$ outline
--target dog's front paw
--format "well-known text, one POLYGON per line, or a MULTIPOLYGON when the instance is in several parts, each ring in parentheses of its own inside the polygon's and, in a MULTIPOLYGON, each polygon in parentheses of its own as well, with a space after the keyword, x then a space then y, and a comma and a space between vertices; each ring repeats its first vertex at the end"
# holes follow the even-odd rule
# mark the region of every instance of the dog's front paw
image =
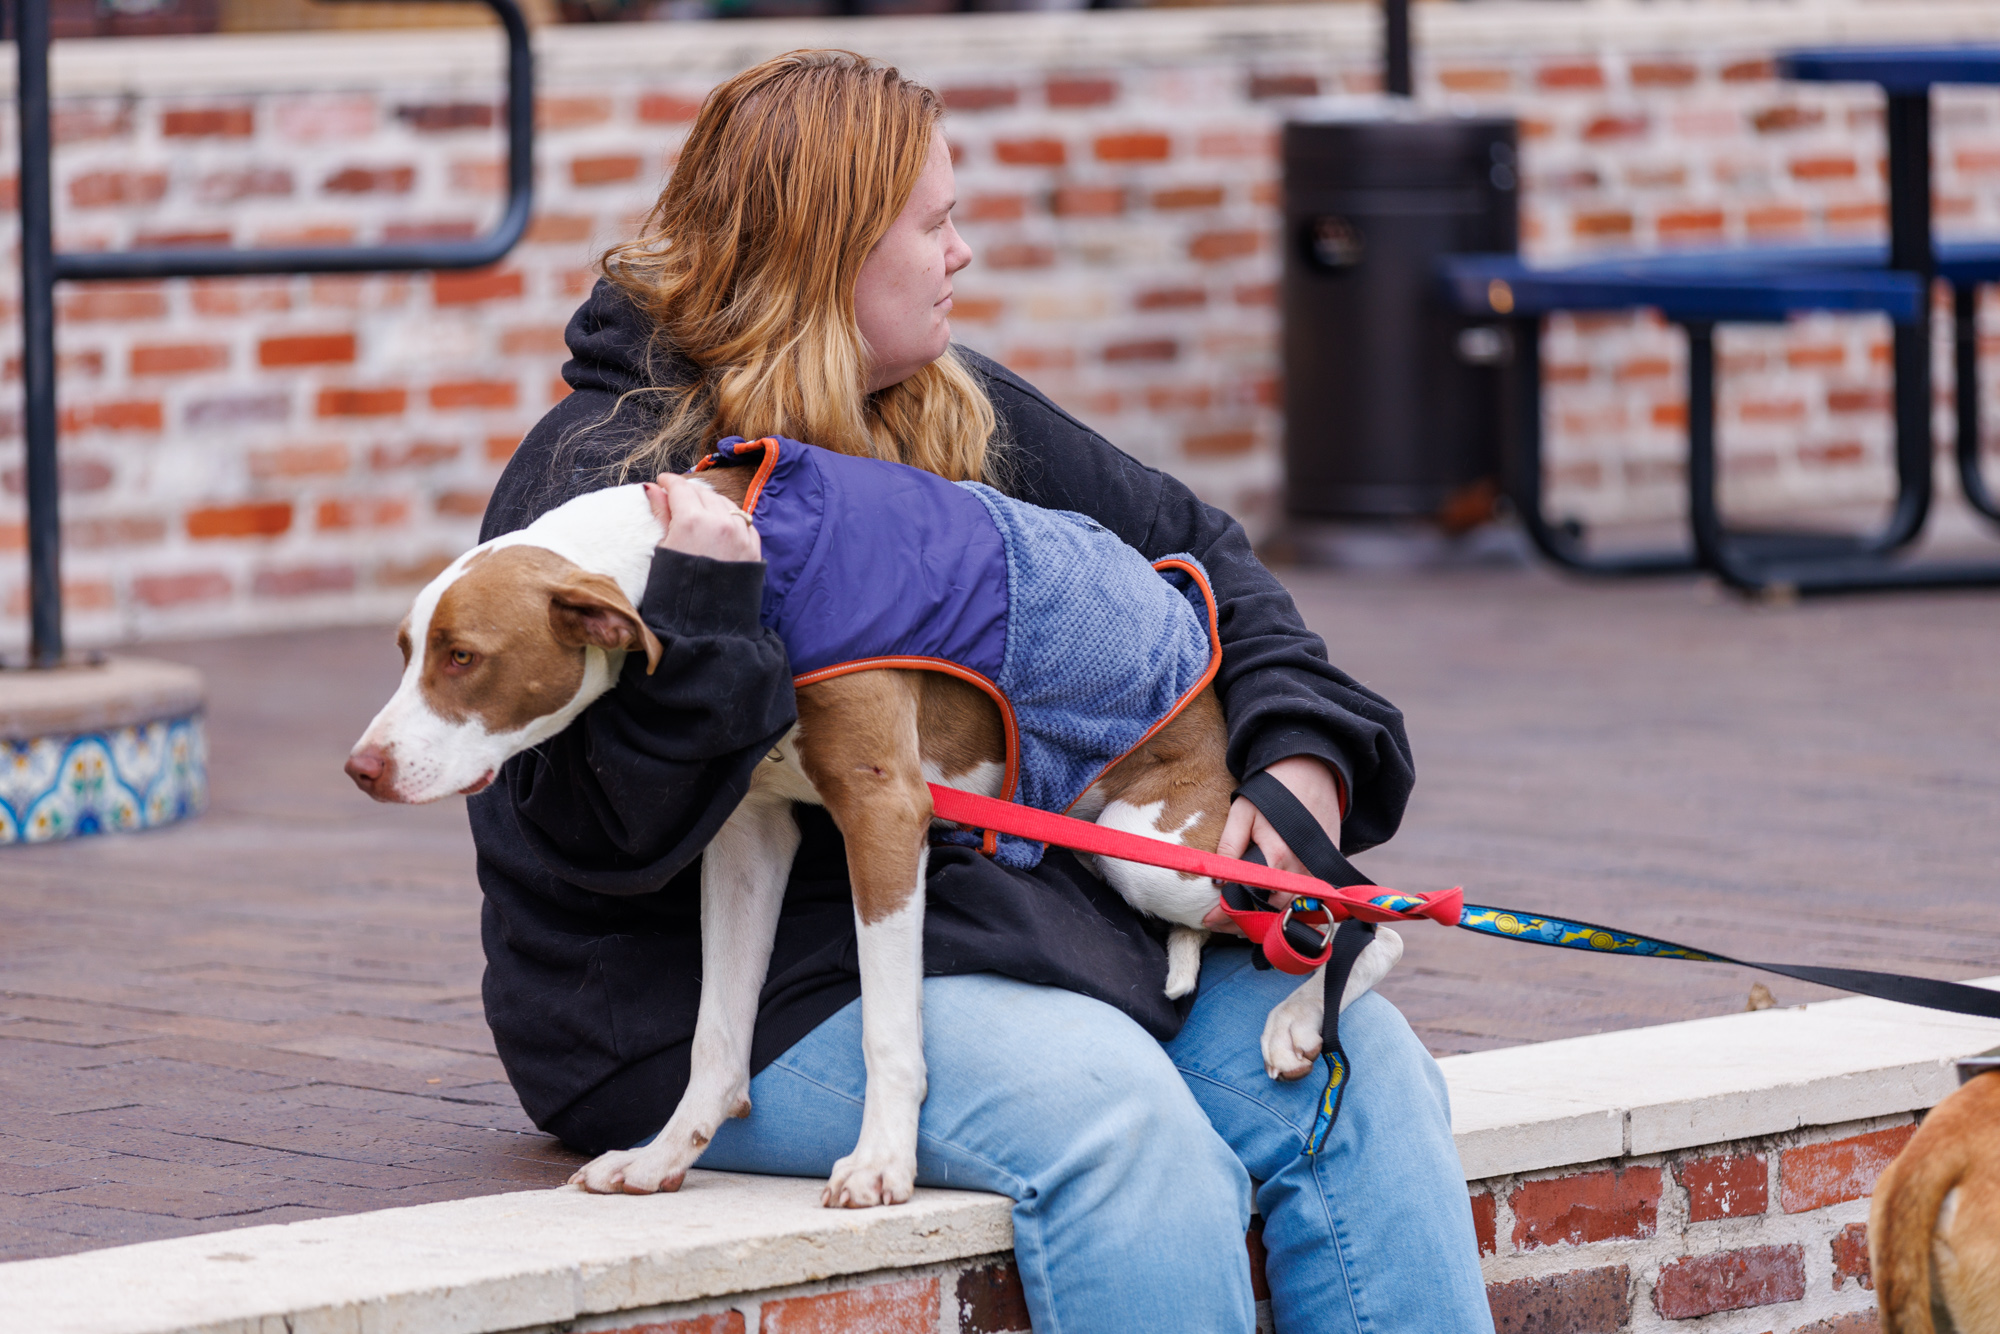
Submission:
POLYGON ((1267 1075, 1276 1080, 1297 1080, 1309 1072, 1320 1052, 1322 1043, 1323 991, 1320 979, 1316 974, 1274 1008, 1267 1017, 1261 1040, 1261 1049, 1267 1075))
POLYGON ((572 1175, 569 1182, 593 1193, 646 1194, 677 1191, 685 1180, 686 1166, 675 1161, 677 1155, 660 1149, 656 1140, 655 1145, 640 1149, 611 1151, 601 1155, 572 1175))
POLYGON ((1194 990, 1199 980, 1202 949, 1210 933, 1202 929, 1177 926, 1170 931, 1167 942, 1168 973, 1164 994, 1169 999, 1178 999, 1194 990))
POLYGON ((859 1150, 838 1161, 822 1194, 822 1206, 830 1208, 866 1208, 878 1205, 906 1203, 913 1195, 915 1169, 914 1156, 896 1155, 878 1158, 859 1150))

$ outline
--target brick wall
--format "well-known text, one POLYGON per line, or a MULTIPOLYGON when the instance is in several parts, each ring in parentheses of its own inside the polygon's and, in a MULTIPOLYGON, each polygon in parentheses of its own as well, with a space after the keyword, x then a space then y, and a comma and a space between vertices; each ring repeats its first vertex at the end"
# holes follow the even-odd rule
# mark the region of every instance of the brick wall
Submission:
POLYGON ((1876 1325, 1866 1237, 1868 1198, 1877 1177, 1914 1132, 1913 1117, 1901 1116, 1472 1183, 1475 1220, 1498 1334, 1608 1334, 1689 1330, 1787 1334, 1874 1334, 1876 1325))
MULTIPOLYGON (((80 643, 396 615, 428 574, 472 541, 487 492, 522 431, 560 394, 561 326, 590 283, 589 260, 644 212, 706 87, 756 59, 800 44, 856 45, 891 59, 945 91, 959 164, 963 227, 979 258, 959 284, 958 336, 1014 365, 1117 442, 1263 527, 1276 492, 1275 128, 1300 96, 1366 91, 1375 76, 1371 10, 1321 6, 769 24, 661 25, 542 32, 538 209, 528 241, 492 272, 69 286, 60 297, 67 604, 80 643)), ((1501 2, 1421 9, 1421 95, 1430 102, 1523 116, 1527 245, 1546 256, 1613 247, 1880 235, 1883 198, 1878 100, 1866 89, 1785 86, 1767 60, 1779 44, 1828 38, 2000 36, 2000 10, 1958 0, 1784 0, 1651 9, 1585 3, 1557 8, 1501 2)), ((501 182, 492 38, 476 32, 97 41, 59 50, 56 192, 64 248, 468 235, 495 215, 501 182)), ((1820 320, 1723 336, 1725 490, 1734 502, 1764 505, 1873 496, 1886 487, 1885 330, 1867 320, 1820 320)), ((1602 522, 1667 515, 1678 505, 1679 339, 1638 317, 1557 322, 1548 352, 1554 508, 1602 522)), ((2000 92, 1954 91, 1939 98, 1940 217, 1946 227, 2000 231, 2000 92)), ((0 553, 21 551, 18 422, 11 404, 0 418, 0 553)), ((0 646, 21 640, 22 580, 16 565, 0 576, 0 646)))

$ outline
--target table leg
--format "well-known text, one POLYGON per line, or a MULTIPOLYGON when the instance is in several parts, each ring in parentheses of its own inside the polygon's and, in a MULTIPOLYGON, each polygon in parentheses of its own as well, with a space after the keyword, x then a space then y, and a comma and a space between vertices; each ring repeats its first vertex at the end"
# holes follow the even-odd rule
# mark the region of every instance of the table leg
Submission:
POLYGON ((1966 501, 1986 517, 2000 522, 2000 505, 1981 472, 1982 432, 1978 350, 1979 285, 1970 281, 1954 287, 1954 344, 1955 354, 1956 462, 1966 501))

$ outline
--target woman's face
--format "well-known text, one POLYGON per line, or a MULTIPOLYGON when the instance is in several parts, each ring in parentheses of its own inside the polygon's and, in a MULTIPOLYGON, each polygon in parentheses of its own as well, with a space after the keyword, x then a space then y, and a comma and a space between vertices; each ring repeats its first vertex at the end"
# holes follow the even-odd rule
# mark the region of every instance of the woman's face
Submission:
POLYGON ((956 231, 950 217, 955 201, 955 181, 949 153, 941 134, 933 133, 927 163, 904 208, 864 263, 855 292, 856 318, 869 355, 867 393, 900 383, 942 356, 949 344, 952 277, 971 261, 972 251, 956 231))

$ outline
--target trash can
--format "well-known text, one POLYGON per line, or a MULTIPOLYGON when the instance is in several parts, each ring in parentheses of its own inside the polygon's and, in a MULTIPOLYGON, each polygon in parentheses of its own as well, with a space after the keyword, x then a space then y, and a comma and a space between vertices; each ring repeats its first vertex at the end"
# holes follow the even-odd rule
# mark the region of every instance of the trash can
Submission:
POLYGON ((1436 258, 1449 252, 1516 252, 1518 241, 1516 126, 1512 119, 1424 116, 1391 104, 1291 121, 1283 130, 1285 244, 1283 278, 1286 511, 1299 519, 1444 518, 1489 512, 1499 476, 1501 366, 1506 350, 1504 329, 1455 315, 1439 299, 1436 258))

